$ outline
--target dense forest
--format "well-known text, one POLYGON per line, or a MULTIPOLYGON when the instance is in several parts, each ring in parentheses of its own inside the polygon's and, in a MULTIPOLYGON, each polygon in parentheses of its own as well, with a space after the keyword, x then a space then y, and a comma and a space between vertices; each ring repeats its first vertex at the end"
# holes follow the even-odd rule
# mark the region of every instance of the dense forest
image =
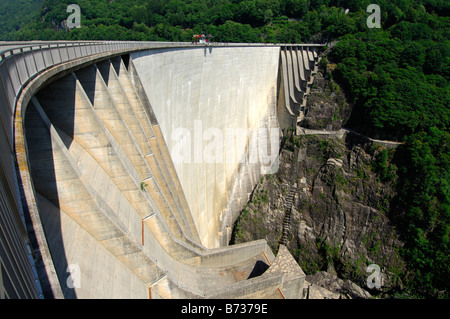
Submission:
POLYGON ((369 15, 365 8, 374 0, 183 0, 40 0, 0 1, 0 38, 4 40, 93 40, 192 41, 193 34, 204 32, 214 35, 213 42, 299 43, 333 43, 331 50, 321 63, 333 66, 327 75, 340 85, 353 109, 347 126, 373 137, 406 142, 394 152, 381 152, 374 167, 381 180, 391 180, 396 184, 397 195, 392 201, 388 214, 401 233, 405 244, 401 253, 408 265, 408 271, 404 275, 405 293, 415 296, 448 298, 450 279, 450 255, 449 246, 450 212, 449 175, 450 165, 449 102, 450 52, 450 2, 446 0, 376 0, 381 9, 381 28, 368 28, 366 23, 369 15), (67 4, 76 3, 81 7, 81 28, 68 29, 64 22, 70 14, 66 12, 67 4), (23 20, 6 14, 6 10, 20 14, 23 20), (36 4, 41 5, 36 13, 36 4))
POLYGON ((40 15, 42 7, 43 0, 16 0, 12 1, 4 0, 0 0, 0 40, 4 40, 8 39, 7 34, 18 30, 23 27, 34 19, 37 19, 40 15))
POLYGON ((393 199, 389 216, 401 232, 405 245, 402 252, 411 272, 404 279, 412 293, 423 296, 448 296, 450 280, 449 228, 450 224, 449 171, 450 167, 449 100, 450 53, 448 9, 430 1, 392 1, 398 6, 385 11, 382 28, 377 30, 372 29, 342 36, 328 57, 337 65, 330 75, 341 85, 353 107, 352 115, 347 125, 374 137, 406 142, 389 158, 387 152, 380 153, 376 167, 381 179, 395 180, 397 196, 393 199))

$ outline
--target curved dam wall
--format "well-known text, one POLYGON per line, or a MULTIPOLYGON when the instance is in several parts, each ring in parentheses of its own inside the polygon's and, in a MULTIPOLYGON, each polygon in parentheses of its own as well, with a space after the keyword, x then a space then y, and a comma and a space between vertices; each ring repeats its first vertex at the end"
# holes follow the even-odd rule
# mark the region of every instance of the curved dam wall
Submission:
POLYGON ((262 175, 276 172, 280 128, 295 126, 300 110, 292 95, 296 69, 284 59, 279 46, 247 45, 230 45, 198 46, 182 43, 79 43, 33 44, 1 54, 0 73, 1 126, 5 134, 1 136, 1 226, 6 237, 0 238, 1 268, 0 297, 89 298, 301 298, 304 273, 282 244, 276 258, 264 240, 229 246, 228 240, 234 220, 262 175))
POLYGON ((168 147, 203 245, 209 248, 219 247, 228 244, 233 224, 239 212, 248 200, 250 194, 262 174, 276 170, 276 161, 278 149, 277 90, 277 81, 280 51, 280 47, 250 47, 206 47, 183 49, 162 49, 131 53, 131 59, 155 114, 168 147))
MULTIPOLYGON (((34 198, 63 296, 67 298, 192 298, 228 296, 263 296, 272 294, 283 286, 283 273, 273 272, 248 280, 256 264, 274 261, 274 257, 264 240, 211 251, 202 246, 188 209, 184 207, 183 194, 177 182, 165 142, 148 101, 136 87, 141 82, 132 74, 133 66, 127 54, 95 61, 77 69, 68 69, 57 77, 51 77, 20 111, 23 116, 23 127, 18 116, 16 120, 18 127, 17 136, 21 136, 23 128, 25 147, 33 188, 30 196, 34 198)), ((26 178, 27 170, 21 169, 22 176, 26 178)))

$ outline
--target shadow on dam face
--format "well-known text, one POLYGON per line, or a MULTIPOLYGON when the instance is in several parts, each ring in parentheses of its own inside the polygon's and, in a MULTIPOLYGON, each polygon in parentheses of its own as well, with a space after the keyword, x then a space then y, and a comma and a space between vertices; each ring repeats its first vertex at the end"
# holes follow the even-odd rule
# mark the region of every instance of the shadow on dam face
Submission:
MULTIPOLYGON (((56 146, 52 141, 50 129, 43 118, 42 110, 51 119, 51 123, 58 129, 64 130, 66 137, 63 141, 68 149, 73 140, 74 128, 75 96, 75 82, 64 79, 49 85, 50 89, 41 91, 37 95, 38 100, 34 99, 28 105, 25 118, 26 138, 31 174, 34 184, 37 204, 40 208, 40 216, 52 255, 56 271, 64 297, 72 299, 77 297, 75 289, 70 289, 70 268, 67 261, 62 232, 59 196, 57 184, 57 171, 65 168, 57 166, 53 151, 56 146), (49 101, 49 105, 36 105, 38 101, 49 101), (63 99, 63 108, 59 103, 63 99)), ((53 297, 50 292, 44 290, 44 297, 49 298, 53 297)))
POLYGON ((207 55, 207 54, 211 54, 213 49, 212 47, 205 46, 204 51, 204 56, 206 59, 207 55))
POLYGON ((128 62, 127 57, 100 61, 70 73, 42 88, 31 100, 25 113, 25 135, 28 157, 39 213, 59 283, 65 298, 109 297, 148 298, 148 286, 162 278, 163 272, 149 256, 160 258, 153 245, 158 244, 162 254, 181 255, 186 259, 194 253, 168 237, 175 236, 187 242, 181 229, 190 221, 181 220, 170 208, 178 206, 177 198, 168 198, 170 184, 162 185, 168 177, 167 169, 161 173, 162 160, 156 162, 155 157, 161 158, 160 144, 144 111, 126 70, 128 62), (79 288, 75 282, 78 277, 82 279, 79 288), (155 217, 155 209, 164 216, 155 217), (148 179, 144 188, 142 181, 148 179), (151 178, 158 179, 159 185, 151 178))
POLYGON ((262 261, 258 260, 258 262, 257 260, 254 267, 252 270, 247 279, 249 279, 260 276, 268 269, 269 269, 269 265, 266 263, 262 261))

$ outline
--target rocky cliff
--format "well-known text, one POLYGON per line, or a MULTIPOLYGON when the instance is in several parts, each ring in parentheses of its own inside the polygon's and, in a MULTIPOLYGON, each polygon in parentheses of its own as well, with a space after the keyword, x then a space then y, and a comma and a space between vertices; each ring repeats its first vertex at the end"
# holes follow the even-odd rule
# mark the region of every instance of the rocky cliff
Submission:
MULTIPOLYGON (((307 275, 304 295, 310 298, 367 298, 374 294, 386 293, 402 285, 397 276, 404 268, 404 264, 397 251, 402 244, 386 213, 389 209, 389 200, 395 195, 392 186, 395 181, 381 181, 376 169, 378 153, 389 152, 380 145, 369 141, 363 142, 350 133, 324 135, 296 136, 292 130, 287 130, 284 135, 280 152, 280 167, 276 174, 263 176, 235 225, 232 244, 265 238, 275 251, 280 243, 285 244, 307 275), (382 284, 380 289, 368 292, 366 283, 369 275, 366 267, 372 263, 381 266, 382 284)), ((339 130, 350 112, 350 108, 334 83, 319 75, 315 81, 316 88, 308 99, 308 112, 303 124, 312 129, 339 130)))
POLYGON ((326 58, 321 61, 321 70, 315 75, 310 94, 307 99, 307 104, 305 117, 300 125, 305 128, 319 130, 325 130, 332 131, 339 130, 344 122, 349 118, 351 111, 351 107, 347 101, 343 92, 340 88, 330 77, 331 71, 335 66, 332 64, 327 64, 326 58))

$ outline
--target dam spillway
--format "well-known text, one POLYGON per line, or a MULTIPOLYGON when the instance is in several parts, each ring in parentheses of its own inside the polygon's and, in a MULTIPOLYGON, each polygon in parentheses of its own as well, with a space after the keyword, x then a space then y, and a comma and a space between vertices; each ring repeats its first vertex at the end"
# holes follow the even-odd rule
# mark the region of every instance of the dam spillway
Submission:
POLYGON ((47 247, 49 255, 42 254, 47 263, 37 273, 44 273, 49 283, 43 285, 44 294, 68 298, 299 298, 304 274, 286 250, 280 249, 276 258, 264 240, 239 245, 227 246, 233 223, 260 177, 276 166, 277 140, 264 139, 269 161, 250 160, 249 154, 261 155, 251 140, 254 132, 278 132, 281 127, 294 127, 301 116, 299 93, 307 94, 310 71, 317 59, 317 48, 282 49, 278 46, 193 46, 163 47, 102 55, 79 63, 60 63, 33 80, 36 86, 25 92, 29 96, 16 110, 16 149, 27 161, 18 167, 22 182, 29 179, 29 188, 23 190, 23 203, 38 214, 38 220, 32 218, 31 226, 41 228, 45 238, 38 243, 39 249, 47 247), (204 146, 213 145, 214 161, 208 161, 204 146), (229 129, 234 129, 244 134, 225 138, 229 129))

